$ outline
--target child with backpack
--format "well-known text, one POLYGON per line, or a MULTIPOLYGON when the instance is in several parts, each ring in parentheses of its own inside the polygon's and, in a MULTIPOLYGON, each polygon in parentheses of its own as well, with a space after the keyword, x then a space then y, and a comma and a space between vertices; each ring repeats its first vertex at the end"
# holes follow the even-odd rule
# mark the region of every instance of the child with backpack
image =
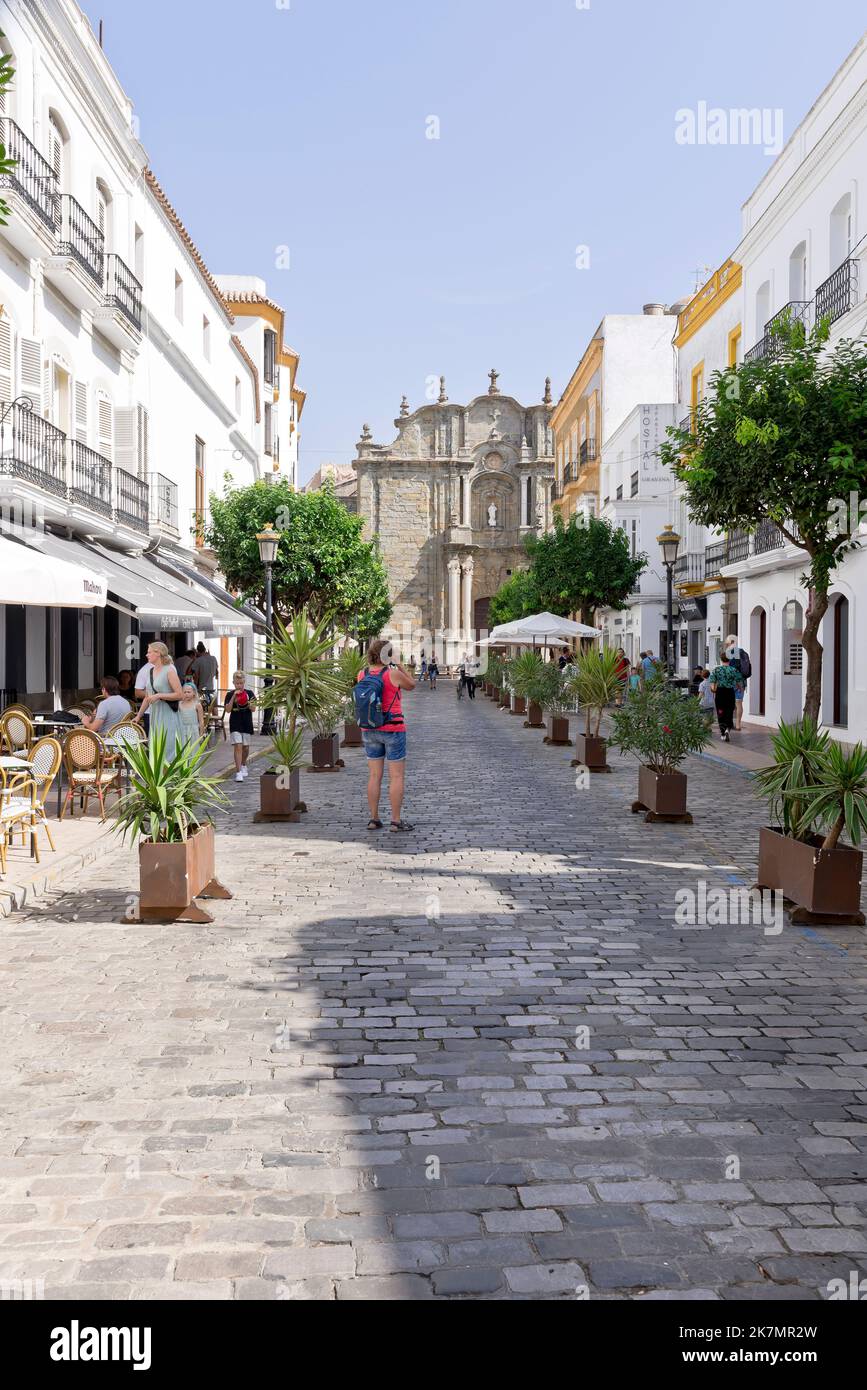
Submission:
POLYGON ((392 647, 389 640, 377 638, 370 643, 367 654, 367 666, 359 675, 354 694, 356 721, 361 729, 363 742, 368 761, 368 799, 370 814, 367 828, 372 831, 382 829, 383 824, 379 817, 379 803, 382 785, 384 765, 388 762, 391 832, 410 832, 414 827, 402 819, 402 805, 405 786, 406 732, 402 706, 402 692, 415 690, 416 681, 404 667, 392 659, 392 647))

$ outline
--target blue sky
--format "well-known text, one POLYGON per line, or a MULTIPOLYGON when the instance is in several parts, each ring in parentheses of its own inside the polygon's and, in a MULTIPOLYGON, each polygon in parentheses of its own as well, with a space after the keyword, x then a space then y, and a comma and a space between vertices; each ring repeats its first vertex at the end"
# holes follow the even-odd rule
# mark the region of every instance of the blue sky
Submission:
POLYGON ((414 408, 424 403, 428 377, 445 372, 450 399, 463 402, 486 389, 489 368, 499 369, 501 389, 527 403, 541 399, 546 374, 559 395, 604 312, 638 312, 647 300, 671 302, 695 289, 696 268, 721 264, 739 239, 741 203, 771 163, 759 147, 683 146, 675 141, 675 111, 698 106, 783 108, 786 139, 862 34, 863 0, 589 0, 589 10, 567 0, 150 0, 84 0, 89 19, 105 21, 105 50, 136 107, 150 161, 213 271, 259 274, 287 311, 287 339, 301 354, 301 385, 309 392, 301 434, 302 480, 327 460, 348 463, 365 420, 380 443, 390 439, 402 392, 414 408), (290 247, 290 268, 275 269, 276 247, 290 247), (589 247, 589 269, 575 269, 577 246, 589 247), (439 140, 427 139, 430 116, 439 118, 439 140))

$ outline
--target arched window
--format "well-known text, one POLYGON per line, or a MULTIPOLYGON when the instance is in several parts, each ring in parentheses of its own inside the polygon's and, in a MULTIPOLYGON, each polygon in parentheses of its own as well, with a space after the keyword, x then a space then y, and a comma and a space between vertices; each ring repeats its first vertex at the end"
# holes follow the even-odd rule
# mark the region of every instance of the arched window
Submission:
POLYGON ((807 302, 807 246, 806 241, 801 241, 793 250, 789 259, 789 302, 807 302))
POLYGON ((848 259, 854 244, 854 223, 851 193, 847 193, 837 202, 830 215, 830 269, 831 274, 848 259))
MULTIPOLYGON (((14 80, 8 88, 0 88, 0 116, 15 117, 15 84, 14 80)), ((4 35, 0 37, 0 55, 7 59, 9 68, 14 72, 16 64, 13 52, 4 35)))
POLYGON ((770 301, 771 291, 770 280, 765 280, 756 293, 755 307, 756 317, 756 333, 757 339, 764 334, 765 326, 770 319, 771 311, 770 301))

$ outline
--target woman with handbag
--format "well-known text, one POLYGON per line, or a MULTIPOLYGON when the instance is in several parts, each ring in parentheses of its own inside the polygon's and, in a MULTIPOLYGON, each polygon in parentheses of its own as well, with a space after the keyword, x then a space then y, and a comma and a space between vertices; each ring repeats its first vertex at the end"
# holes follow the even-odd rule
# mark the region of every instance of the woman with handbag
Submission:
POLYGON ((166 758, 170 760, 174 757, 182 733, 178 710, 182 686, 167 646, 161 642, 152 642, 147 649, 147 660, 151 667, 147 680, 146 693, 135 722, 139 722, 146 711, 150 716, 150 737, 159 730, 164 730, 166 738, 166 758))

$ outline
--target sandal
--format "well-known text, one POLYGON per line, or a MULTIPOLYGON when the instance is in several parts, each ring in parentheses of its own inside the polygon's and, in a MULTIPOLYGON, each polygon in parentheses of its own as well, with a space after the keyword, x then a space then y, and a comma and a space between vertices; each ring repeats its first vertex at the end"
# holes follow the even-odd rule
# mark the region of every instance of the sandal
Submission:
POLYGON ((368 831, 383 829, 383 825, 382 821, 375 818, 371 818, 368 823, 367 827, 368 831))
POLYGON ((401 820, 396 822, 392 820, 390 828, 392 833, 412 831, 414 828, 411 824, 404 820, 401 820))

